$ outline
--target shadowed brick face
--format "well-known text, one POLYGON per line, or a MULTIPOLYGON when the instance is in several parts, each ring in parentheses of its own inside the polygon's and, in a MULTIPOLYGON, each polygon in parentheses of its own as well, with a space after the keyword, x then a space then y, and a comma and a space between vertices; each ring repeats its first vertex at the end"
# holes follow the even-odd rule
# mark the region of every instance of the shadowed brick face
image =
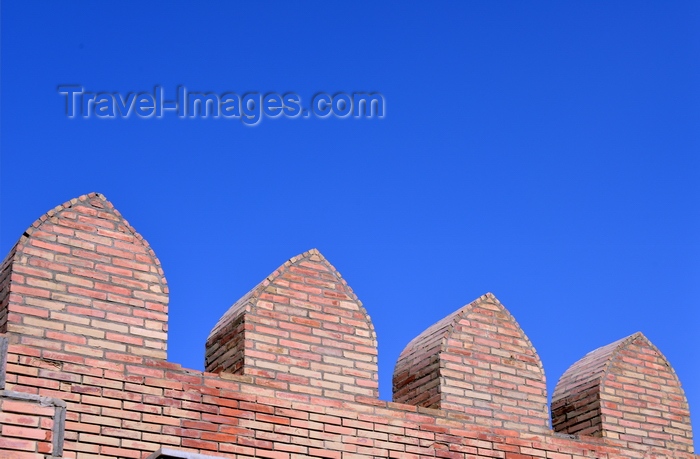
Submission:
POLYGON ((207 342, 206 355, 206 370, 212 372, 221 371, 254 376, 256 382, 268 386, 326 397, 353 400, 358 396, 378 397, 377 354, 376 336, 370 319, 361 303, 329 262, 315 249, 294 258, 282 266, 231 308, 216 325, 207 342))
POLYGON ((316 459, 428 459, 700 459, 694 454, 687 402, 673 370, 660 352, 641 333, 599 349, 572 366, 560 380, 553 398, 554 427, 558 434, 548 428, 543 366, 530 342, 507 310, 490 293, 435 324, 410 343, 400 357, 395 370, 395 403, 377 400, 376 336, 364 307, 328 261, 315 249, 291 259, 228 310, 215 326, 206 344, 206 373, 165 361, 167 288, 158 260, 144 241, 101 194, 89 194, 63 204, 36 221, 7 256, 0 270, 0 389, 0 459, 211 459, 316 459))

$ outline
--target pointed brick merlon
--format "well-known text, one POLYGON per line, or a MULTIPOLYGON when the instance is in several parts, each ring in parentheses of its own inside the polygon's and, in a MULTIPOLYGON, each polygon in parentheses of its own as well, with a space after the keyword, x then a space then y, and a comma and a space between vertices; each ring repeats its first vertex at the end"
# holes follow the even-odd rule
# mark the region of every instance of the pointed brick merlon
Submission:
POLYGON ((147 358, 166 359, 168 289, 160 263, 148 244, 128 223, 103 195, 92 193, 69 201, 53 209, 38 219, 24 234, 6 257, 0 268, 0 333, 6 333, 11 342, 41 348, 48 358, 61 359, 76 355, 105 360, 133 362, 147 358))
POLYGON ((570 367, 558 382, 552 399, 553 429, 558 432, 618 439, 643 445, 648 448, 659 447, 686 453, 693 453, 693 442, 688 403, 680 383, 674 371, 662 353, 640 332, 593 351, 570 367))
POLYGON ((364 307, 337 271, 315 248, 293 258, 279 268, 229 309, 214 327, 206 343, 205 366, 208 372, 224 372, 253 376, 257 383, 282 389, 345 400, 357 400, 363 397, 377 398, 378 394, 377 349, 376 335, 371 320, 364 307))
POLYGON ((533 346, 512 316, 492 294, 487 294, 430 327, 408 344, 400 356, 394 371, 394 401, 409 404, 458 412, 480 424, 523 431, 540 431, 548 429, 549 419, 545 379, 541 362, 533 346))

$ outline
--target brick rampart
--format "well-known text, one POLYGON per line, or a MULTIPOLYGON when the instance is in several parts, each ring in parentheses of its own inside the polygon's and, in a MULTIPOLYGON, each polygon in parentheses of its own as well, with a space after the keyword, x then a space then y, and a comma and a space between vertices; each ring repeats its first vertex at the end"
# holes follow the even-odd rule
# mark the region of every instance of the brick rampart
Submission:
POLYGON ((668 361, 643 335, 637 334, 592 352, 570 368, 558 383, 553 402, 554 430, 549 427, 543 367, 533 347, 508 311, 493 295, 484 295, 425 331, 407 346, 395 368, 395 403, 376 399, 376 337, 367 311, 330 263, 315 249, 291 259, 238 302, 215 324, 204 353, 208 372, 190 370, 165 360, 167 321, 167 289, 160 265, 150 248, 102 195, 90 194, 70 201, 37 220, 5 259, 0 272, 0 318, 4 323, 0 345, 0 458, 34 459, 59 458, 209 459, 213 458, 336 459, 402 458, 601 459, 699 459, 694 455, 687 400, 668 361))

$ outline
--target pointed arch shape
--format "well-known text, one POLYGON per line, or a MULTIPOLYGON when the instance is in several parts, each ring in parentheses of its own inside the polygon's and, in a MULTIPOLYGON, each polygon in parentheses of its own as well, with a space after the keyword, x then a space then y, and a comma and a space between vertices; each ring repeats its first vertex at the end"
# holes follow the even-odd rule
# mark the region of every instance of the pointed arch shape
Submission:
POLYGON ((105 359, 146 358, 165 359, 167 346, 167 321, 168 287, 160 262, 149 244, 101 193, 89 193, 65 202, 42 215, 25 231, 3 262, 0 274, 0 330, 7 332, 12 341, 35 346, 42 345, 65 352, 105 359))
POLYGON ((307 390, 318 395, 351 400, 361 397, 378 398, 377 346, 376 333, 370 317, 362 303, 337 270, 317 249, 311 249, 287 261, 229 308, 213 328, 206 342, 205 365, 206 371, 217 373, 222 372, 254 376, 258 382, 269 385, 272 380, 289 389, 307 390))
POLYGON ((679 379, 667 359, 641 331, 634 334, 592 351, 571 366, 562 376, 556 386, 552 401, 553 427, 556 432, 620 439, 681 452, 693 453, 692 432, 687 401, 679 379))
POLYGON ((549 418, 544 371, 541 361, 532 343, 512 315, 493 294, 488 293, 432 325, 409 343, 400 355, 394 370, 394 401, 414 405, 459 412, 481 424, 512 428, 516 430, 539 431, 548 429, 549 418))

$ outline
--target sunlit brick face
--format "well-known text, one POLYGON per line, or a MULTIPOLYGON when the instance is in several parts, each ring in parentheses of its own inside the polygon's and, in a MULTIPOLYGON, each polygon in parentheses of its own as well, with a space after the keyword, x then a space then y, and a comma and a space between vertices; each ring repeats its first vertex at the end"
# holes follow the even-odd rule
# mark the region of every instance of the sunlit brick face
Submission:
POLYGON ((32 225, 5 260, 0 277, 2 288, 2 330, 16 334, 22 344, 37 345, 62 353, 83 355, 101 359, 127 361, 143 358, 166 359, 167 317, 168 291, 160 264, 150 248, 103 196, 92 194, 72 200, 44 215, 32 225))
POLYGON ((533 346, 510 314, 492 294, 484 296, 433 325, 411 342, 401 354, 394 373, 394 401, 458 412, 483 425, 521 430, 540 431, 547 428, 549 418, 544 374, 540 360, 533 346))
POLYGON ((370 319, 361 303, 329 262, 315 249, 290 260, 230 308, 213 330, 207 342, 206 361, 207 371, 250 375, 268 385, 274 380, 276 387, 312 394, 353 401, 358 397, 378 397, 378 389, 376 336, 370 319))

